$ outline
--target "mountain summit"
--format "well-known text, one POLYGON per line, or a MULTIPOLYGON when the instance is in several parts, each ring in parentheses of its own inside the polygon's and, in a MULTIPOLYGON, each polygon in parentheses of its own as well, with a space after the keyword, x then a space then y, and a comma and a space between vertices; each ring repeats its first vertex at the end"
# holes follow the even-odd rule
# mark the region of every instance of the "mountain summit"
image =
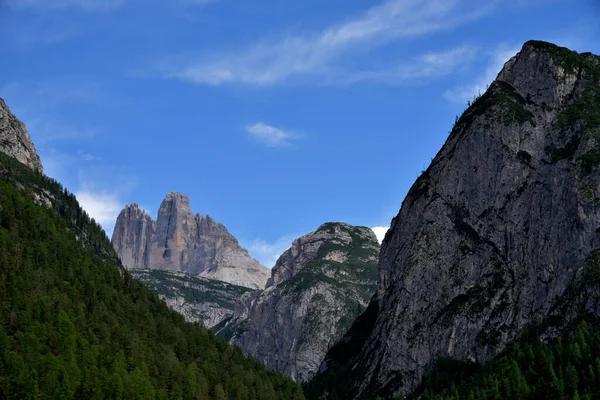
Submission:
POLYGON ((210 216, 194 215, 191 210, 189 198, 181 193, 173 192, 168 194, 161 204, 156 222, 136 204, 126 206, 118 217, 112 238, 112 243, 127 269, 157 269, 175 272, 183 272, 212 278, 254 289, 262 289, 270 275, 270 270, 251 258, 246 250, 241 247, 236 238, 231 235, 223 225, 214 221, 210 216))

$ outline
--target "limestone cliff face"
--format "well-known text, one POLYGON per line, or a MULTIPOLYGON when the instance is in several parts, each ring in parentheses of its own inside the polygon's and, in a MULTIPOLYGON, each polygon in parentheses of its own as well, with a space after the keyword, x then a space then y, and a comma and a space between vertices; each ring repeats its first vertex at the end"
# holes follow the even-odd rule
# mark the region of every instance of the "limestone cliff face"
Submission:
POLYGON ((189 200, 185 195, 170 192, 161 204, 156 223, 135 204, 126 207, 119 215, 112 238, 113 245, 127 268, 157 269, 175 272, 182 272, 209 277, 254 289, 262 289, 267 281, 270 270, 251 258, 246 250, 240 247, 238 242, 221 223, 217 223, 210 217, 192 213, 189 200))
POLYGON ((156 229, 156 224, 149 215, 134 203, 125 207, 119 215, 116 226, 113 233, 112 242, 117 253, 121 258, 123 265, 130 269, 140 269, 147 268, 149 257, 149 245, 154 233, 156 229))
POLYGON ((234 285, 214 279, 205 278, 194 275, 157 270, 134 269, 129 271, 133 277, 155 291, 170 307, 184 316, 187 321, 200 323, 210 329, 233 315, 237 301, 245 294, 252 291, 252 289, 234 285))
POLYGON ((247 294, 238 304, 233 318, 216 328, 217 332, 265 364, 268 368, 277 370, 295 380, 306 381, 317 371, 327 351, 346 331, 354 320, 365 308, 376 289, 377 271, 377 259, 380 245, 371 229, 340 223, 329 223, 321 226, 317 231, 295 240, 292 246, 278 260, 274 268, 266 290, 247 294))
POLYGON ((24 124, 14 116, 2 98, 0 98, 0 151, 16 159, 31 168, 43 173, 43 168, 39 157, 35 149, 34 145, 24 124))
POLYGON ((350 366, 351 380, 358 391, 369 391, 387 397, 412 391, 419 385, 427 368, 439 356, 483 361, 495 356, 531 324, 543 324, 547 335, 552 335, 581 313, 590 312, 598 315, 598 295, 597 274, 600 218, 600 58, 589 54, 579 54, 545 43, 531 41, 507 63, 487 92, 461 116, 444 146, 409 192, 383 243, 379 263, 379 288, 369 310, 323 364, 322 372, 344 362, 350 366))

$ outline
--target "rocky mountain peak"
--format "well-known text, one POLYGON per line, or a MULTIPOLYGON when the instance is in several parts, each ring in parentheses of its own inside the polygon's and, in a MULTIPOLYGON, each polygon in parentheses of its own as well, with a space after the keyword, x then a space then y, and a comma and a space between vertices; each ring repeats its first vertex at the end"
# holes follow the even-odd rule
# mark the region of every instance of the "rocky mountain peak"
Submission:
MULTIPOLYGON (((574 51, 545 42, 537 41, 530 41, 525 43, 520 52, 509 60, 499 74, 496 80, 508 83, 513 87, 527 100, 551 108, 561 107, 572 93, 578 80, 578 76, 585 67, 584 59, 574 51)), ((590 61, 598 58, 591 57, 590 61)))
POLYGON ((184 194, 183 194, 179 192, 173 191, 168 193, 162 203, 167 202, 180 202, 189 206, 190 202, 189 197, 184 194))
POLYGON ((232 343, 239 345, 246 353, 251 354, 270 368, 275 369, 297 380, 306 381, 316 372, 326 352, 346 331, 352 322, 367 305, 376 288, 379 245, 376 236, 369 228, 357 227, 344 223, 325 223, 313 232, 296 239, 293 244, 278 260, 265 291, 248 294, 237 304, 233 319, 220 329, 220 334, 230 339, 232 343))
POLYGON ((124 208, 117 220, 113 236, 113 245, 127 268, 148 269, 156 269, 200 275, 255 289, 263 288, 269 274, 269 270, 250 257, 247 251, 239 246, 238 242, 227 230, 225 226, 213 220, 210 216, 194 215, 191 208, 189 199, 186 195, 176 192, 171 192, 163 199, 158 212, 158 218, 155 222, 135 204, 124 208))
POLYGON ((16 159, 20 162, 37 171, 43 172, 43 167, 34 145, 24 123, 19 120, 13 115, 3 99, 0 97, 0 151, 16 159))
POLYGON ((158 217, 159 222, 161 218, 175 218, 179 216, 187 218, 192 217, 193 219, 193 215, 191 207, 189 198, 187 196, 177 192, 170 192, 165 198, 162 202, 159 208, 158 217))
MULTIPOLYGON (((341 222, 329 222, 321 225, 316 231, 294 240, 291 247, 279 257, 271 272, 271 277, 267 283, 267 288, 278 284, 295 275, 306 265, 320 255, 320 251, 325 244, 329 244, 333 249, 323 257, 334 261, 343 262, 347 259, 347 254, 338 248, 353 245, 353 241, 355 241, 354 245, 360 246, 366 242, 371 243, 371 247, 378 248, 377 239, 374 233, 371 229, 364 227, 357 227, 341 222)), ((376 260, 365 260, 370 262, 376 260)))
POLYGON ((369 391, 386 398, 409 393, 419 386, 428 368, 440 357, 483 362, 495 356, 532 325, 551 326, 545 335, 553 336, 582 313, 600 314, 600 294, 597 285, 588 288, 585 277, 596 263, 588 261, 599 247, 600 204, 600 63, 595 55, 583 55, 543 42, 526 42, 518 54, 506 63, 497 80, 460 117, 443 147, 409 191, 383 242, 379 262, 379 290, 367 314, 343 342, 352 348, 339 349, 322 368, 329 368, 342 353, 357 391, 369 391))

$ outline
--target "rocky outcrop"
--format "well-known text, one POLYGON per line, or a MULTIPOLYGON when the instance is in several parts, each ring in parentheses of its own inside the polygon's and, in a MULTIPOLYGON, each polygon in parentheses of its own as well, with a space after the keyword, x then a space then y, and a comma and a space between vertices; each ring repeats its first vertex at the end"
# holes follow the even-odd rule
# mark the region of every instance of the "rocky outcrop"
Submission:
POLYGON ((236 303, 244 294, 250 292, 251 289, 226 283, 218 280, 204 278, 188 274, 157 270, 147 270, 134 269, 129 271, 134 278, 155 291, 170 307, 184 316, 187 321, 201 323, 206 327, 211 328, 233 315, 236 303))
POLYGON ((112 239, 113 244, 124 265, 129 269, 157 269, 175 272, 183 272, 221 280, 233 284, 255 289, 263 289, 271 271, 251 258, 246 250, 241 247, 236 238, 232 236, 222 224, 216 222, 210 217, 192 213, 189 200, 185 195, 170 192, 161 204, 156 222, 135 204, 126 206, 117 219, 112 239))
POLYGON ((129 269, 140 269, 147 268, 149 264, 149 245, 156 229, 156 224, 149 215, 136 204, 134 203, 125 207, 121 212, 119 216, 111 239, 117 253, 120 257, 124 266, 129 269))
POLYGON ((247 294, 238 304, 233 318, 215 329, 218 333, 243 349, 245 353, 252 355, 271 369, 277 370, 293 379, 303 381, 308 380, 318 369, 327 351, 346 331, 354 320, 365 308, 376 289, 377 271, 377 261, 379 246, 376 236, 370 229, 341 223, 330 223, 320 226, 315 232, 295 240, 292 246, 278 260, 274 268, 266 290, 247 294))
POLYGON ((0 151, 16 159, 20 162, 37 171, 43 172, 42 164, 27 130, 24 124, 14 116, 2 98, 0 98, 0 151))
POLYGON ((444 146, 410 190, 383 243, 379 263, 379 283, 377 296, 353 329, 328 357, 321 370, 333 369, 345 362, 356 392, 370 392, 387 398, 414 390, 437 357, 484 361, 495 356, 532 324, 541 324, 546 335, 552 335, 579 315, 588 312, 598 315, 598 281, 600 264, 598 255, 600 216, 600 58, 589 54, 579 54, 547 43, 531 41, 507 63, 487 92, 474 102, 458 120, 444 146))

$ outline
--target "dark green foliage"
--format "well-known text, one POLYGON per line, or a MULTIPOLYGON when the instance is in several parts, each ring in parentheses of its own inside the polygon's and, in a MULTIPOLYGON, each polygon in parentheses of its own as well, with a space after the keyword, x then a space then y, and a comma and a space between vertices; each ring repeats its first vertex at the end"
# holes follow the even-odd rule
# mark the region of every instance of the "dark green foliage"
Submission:
POLYGON ((228 344, 197 324, 190 324, 160 301, 157 295, 132 278, 120 265, 104 232, 78 206, 76 200, 57 183, 4 156, 0 156, 0 311, 0 399, 303 399, 299 386, 278 374, 268 371, 255 360, 244 357, 239 348, 231 348, 228 344), (47 191, 55 210, 38 205, 29 196, 47 191))
POLYGON ((446 360, 439 360, 431 372, 424 380, 422 389, 410 398, 428 400, 447 400, 470 399, 492 400, 531 399, 596 399, 600 394, 600 327, 597 320, 588 320, 582 319, 569 332, 547 344, 541 341, 537 331, 532 330, 508 349, 492 361, 484 365, 446 360))
MULTIPOLYGON (((525 108, 527 101, 520 95, 516 91, 514 87, 507 83, 502 81, 494 81, 483 95, 479 96, 475 100, 456 122, 453 132, 457 132, 459 128, 468 128, 473 122, 476 117, 487 113, 494 107, 498 107, 494 115, 497 121, 505 125, 515 124, 522 124, 526 122, 534 123, 534 117, 533 113, 525 108)), ((488 123, 493 122, 493 119, 489 119, 488 123)))
MULTIPOLYGON (((407 399, 412 400, 535 400, 600 399, 600 326, 598 320, 591 318, 583 318, 565 334, 549 343, 541 342, 538 330, 532 329, 492 361, 482 365, 475 363, 442 358, 438 360, 428 375, 424 378, 422 387, 407 399)), ((350 370, 348 361, 353 357, 350 345, 362 345, 358 342, 339 343, 329 354, 341 361, 336 367, 318 375, 304 387, 307 399, 319 399, 323 393, 327 393, 330 400, 353 398, 357 393, 352 384, 352 377, 361 372, 350 370)), ((378 394, 368 392, 361 393, 361 399, 375 400, 378 394)), ((389 393, 378 393, 383 398, 389 398, 389 393)))

